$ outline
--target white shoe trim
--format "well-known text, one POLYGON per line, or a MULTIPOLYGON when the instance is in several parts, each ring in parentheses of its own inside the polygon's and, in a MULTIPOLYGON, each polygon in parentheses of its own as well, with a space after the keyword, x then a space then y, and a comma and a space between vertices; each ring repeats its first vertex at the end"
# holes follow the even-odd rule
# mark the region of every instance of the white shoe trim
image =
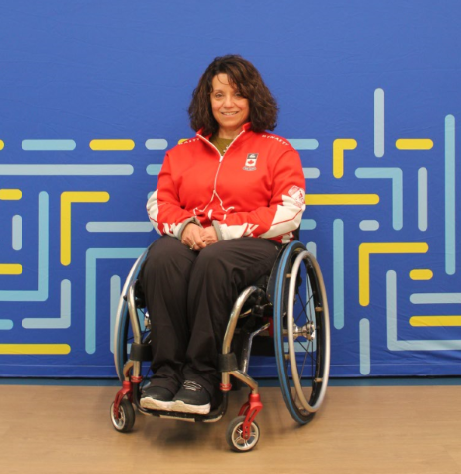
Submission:
POLYGON ((170 409, 172 411, 204 415, 208 414, 210 411, 210 407, 211 407, 210 403, 203 405, 192 405, 184 403, 182 400, 177 400, 173 402, 173 404, 170 409))
POLYGON ((143 408, 154 410, 160 410, 171 411, 171 408, 174 403, 173 401, 162 401, 149 397, 142 397, 140 401, 140 406, 143 408))

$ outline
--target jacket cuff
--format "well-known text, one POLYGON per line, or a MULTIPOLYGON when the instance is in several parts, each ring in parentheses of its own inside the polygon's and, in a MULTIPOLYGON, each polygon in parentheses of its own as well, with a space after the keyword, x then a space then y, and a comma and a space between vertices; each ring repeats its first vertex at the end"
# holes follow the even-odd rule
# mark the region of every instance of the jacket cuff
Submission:
POLYGON ((216 232, 217 236, 217 237, 219 241, 224 240, 222 232, 221 227, 218 221, 212 221, 212 225, 216 232))
POLYGON ((177 234, 178 234, 178 240, 181 240, 182 238, 182 234, 186 226, 190 223, 192 223, 199 226, 199 227, 203 227, 202 226, 199 220, 194 216, 194 217, 189 218, 182 222, 177 234))

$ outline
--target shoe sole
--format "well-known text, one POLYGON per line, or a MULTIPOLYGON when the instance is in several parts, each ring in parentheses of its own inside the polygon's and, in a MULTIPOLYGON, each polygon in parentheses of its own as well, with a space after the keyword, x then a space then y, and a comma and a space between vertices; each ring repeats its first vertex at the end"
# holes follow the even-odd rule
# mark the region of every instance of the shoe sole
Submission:
POLYGON ((172 405, 175 403, 172 401, 162 401, 152 398, 148 397, 141 398, 140 405, 143 408, 153 410, 158 410, 171 411, 172 405))
POLYGON ((193 405, 187 404, 180 400, 175 400, 169 410, 183 413, 187 413, 205 415, 210 412, 210 403, 203 405, 193 405))

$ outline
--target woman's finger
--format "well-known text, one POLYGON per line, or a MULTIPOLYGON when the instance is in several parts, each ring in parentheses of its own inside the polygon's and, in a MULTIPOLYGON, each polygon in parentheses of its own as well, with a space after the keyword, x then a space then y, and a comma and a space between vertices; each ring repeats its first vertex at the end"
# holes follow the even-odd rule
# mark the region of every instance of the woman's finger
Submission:
POLYGON ((192 233, 192 237, 194 244, 195 248, 204 248, 206 247, 206 243, 203 240, 200 235, 200 227, 196 226, 196 229, 193 229, 192 233))

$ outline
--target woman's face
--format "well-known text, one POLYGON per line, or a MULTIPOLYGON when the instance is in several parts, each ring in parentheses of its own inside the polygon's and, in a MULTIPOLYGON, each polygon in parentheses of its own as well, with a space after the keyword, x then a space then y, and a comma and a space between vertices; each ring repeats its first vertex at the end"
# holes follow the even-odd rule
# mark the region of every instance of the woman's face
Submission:
POLYGON ((243 97, 236 88, 230 85, 227 74, 221 73, 214 77, 212 81, 211 106, 213 115, 219 125, 218 135, 222 138, 234 138, 239 134, 244 123, 248 121, 250 111, 249 100, 243 97))

